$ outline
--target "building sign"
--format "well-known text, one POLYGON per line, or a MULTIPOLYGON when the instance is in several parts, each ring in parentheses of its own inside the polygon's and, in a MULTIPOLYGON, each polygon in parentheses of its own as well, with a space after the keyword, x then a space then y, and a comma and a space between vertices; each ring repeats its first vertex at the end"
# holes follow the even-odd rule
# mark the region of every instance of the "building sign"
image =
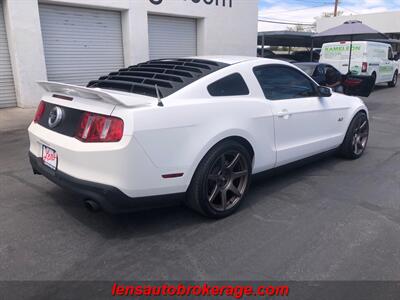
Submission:
MULTIPOLYGON (((230 9, 233 5, 233 0, 183 0, 181 1, 187 2, 191 2, 197 4, 202 3, 208 5, 220 6, 225 7, 230 7, 230 9)), ((152 4, 157 5, 169 0, 149 0, 152 4)))

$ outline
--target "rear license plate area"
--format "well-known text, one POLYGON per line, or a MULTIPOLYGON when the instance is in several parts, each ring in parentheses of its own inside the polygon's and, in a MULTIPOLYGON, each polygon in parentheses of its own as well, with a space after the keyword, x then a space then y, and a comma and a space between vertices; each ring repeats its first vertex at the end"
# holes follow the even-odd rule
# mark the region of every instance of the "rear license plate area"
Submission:
POLYGON ((42 145, 42 163, 53 170, 57 170, 58 164, 58 156, 57 152, 53 149, 45 145, 42 145))

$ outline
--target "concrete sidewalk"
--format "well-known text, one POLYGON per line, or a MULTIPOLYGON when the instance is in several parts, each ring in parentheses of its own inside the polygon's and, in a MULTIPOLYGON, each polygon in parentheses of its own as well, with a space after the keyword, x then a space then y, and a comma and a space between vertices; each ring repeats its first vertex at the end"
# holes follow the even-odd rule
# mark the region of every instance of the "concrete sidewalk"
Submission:
POLYGON ((13 131, 11 130, 27 129, 29 125, 33 119, 36 109, 34 108, 29 108, 25 109, 21 108, 7 108, 5 109, 0 109, 0 132, 13 131))

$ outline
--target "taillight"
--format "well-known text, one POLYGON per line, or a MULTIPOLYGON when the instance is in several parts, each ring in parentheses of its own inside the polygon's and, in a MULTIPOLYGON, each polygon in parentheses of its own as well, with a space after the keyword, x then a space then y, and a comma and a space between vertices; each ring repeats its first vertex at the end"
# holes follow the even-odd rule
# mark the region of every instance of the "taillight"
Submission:
POLYGON ((122 119, 116 117, 106 116, 87 112, 83 114, 79 127, 75 136, 78 139, 84 142, 117 142, 121 140, 123 135, 124 124, 122 119))
POLYGON ((363 62, 362 65, 362 72, 367 72, 368 67, 368 63, 367 62, 363 62))
POLYGON ((362 82, 362 80, 361 79, 351 78, 350 79, 346 79, 344 82, 344 85, 348 87, 352 87, 359 86, 362 82))
POLYGON ((46 104, 44 101, 40 101, 39 105, 38 105, 34 119, 35 124, 36 123, 39 122, 39 121, 41 118, 45 110, 46 104))

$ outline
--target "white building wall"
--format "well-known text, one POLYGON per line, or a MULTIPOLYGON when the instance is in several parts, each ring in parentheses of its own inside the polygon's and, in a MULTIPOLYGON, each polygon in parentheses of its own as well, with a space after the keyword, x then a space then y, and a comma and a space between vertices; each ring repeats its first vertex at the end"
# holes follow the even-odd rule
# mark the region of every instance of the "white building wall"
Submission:
MULTIPOLYGON (((161 14, 197 18, 198 35, 197 48, 198 55, 212 55, 216 54, 239 55, 255 55, 256 47, 258 6, 258 0, 161 0, 159 5, 152 4, 150 0, 46 0, 39 3, 55 4, 115 10, 121 11, 124 49, 124 59, 126 67, 149 59, 148 27, 147 18, 148 14, 161 14), (232 1, 232 7, 228 7, 230 2, 232 1), (221 5, 225 1, 225 7, 221 5)), ((29 107, 37 105, 42 92, 35 82, 41 80, 47 80, 47 76, 37 0, 4 0, 4 11, 17 97, 18 107, 29 107)))
POLYGON ((17 100, 18 106, 23 107, 31 107, 36 105, 40 99, 41 92, 35 81, 45 80, 47 78, 39 16, 38 6, 35 1, 24 0, 20 1, 10 0, 3 1, 4 7, 4 14, 6 26, 8 43, 10 50, 10 56, 12 67, 17 100))
POLYGON ((321 32, 331 28, 342 24, 348 20, 357 20, 361 21, 365 24, 383 33, 400 33, 400 10, 395 12, 388 12, 368 14, 362 14, 351 16, 343 16, 327 18, 321 18, 317 20, 317 32, 321 32))

